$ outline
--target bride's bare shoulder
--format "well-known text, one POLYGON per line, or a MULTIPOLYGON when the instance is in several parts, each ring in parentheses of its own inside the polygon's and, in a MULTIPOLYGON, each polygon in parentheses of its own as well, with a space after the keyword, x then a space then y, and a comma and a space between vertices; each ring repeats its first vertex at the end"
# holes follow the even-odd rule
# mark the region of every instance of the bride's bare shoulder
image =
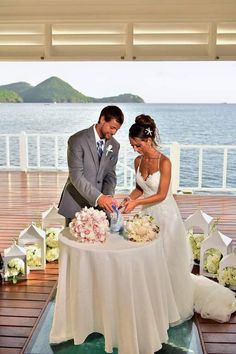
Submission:
POLYGON ((137 156, 134 161, 135 170, 137 170, 138 166, 139 167, 141 160, 141 156, 137 156))
POLYGON ((160 168, 167 166, 171 167, 171 162, 169 158, 163 154, 161 152, 160 161, 160 168))

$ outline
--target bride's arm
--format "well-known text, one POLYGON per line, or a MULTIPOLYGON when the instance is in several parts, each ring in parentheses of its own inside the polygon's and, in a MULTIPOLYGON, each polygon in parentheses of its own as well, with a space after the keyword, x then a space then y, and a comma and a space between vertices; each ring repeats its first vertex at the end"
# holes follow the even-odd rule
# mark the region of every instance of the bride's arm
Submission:
MULTIPOLYGON (((123 207, 127 201, 131 200, 135 200, 140 197, 143 193, 143 191, 141 187, 136 183, 136 187, 135 188, 129 195, 130 196, 125 197, 123 201, 121 202, 120 207, 123 207)), ((140 163, 141 156, 137 156, 134 162, 135 172, 137 172, 138 167, 140 163)))
POLYGON ((128 200, 125 204, 124 214, 125 213, 130 213, 133 209, 139 205, 146 205, 151 204, 158 203, 164 200, 165 199, 168 192, 169 187, 171 178, 171 164, 170 160, 166 157, 164 157, 161 162, 160 169, 160 181, 157 193, 149 196, 145 198, 141 198, 133 200, 128 200))
POLYGON ((138 198, 143 194, 143 190, 141 189, 137 183, 136 182, 136 187, 130 194, 128 198, 128 199, 133 200, 137 199, 138 198))
MULTIPOLYGON (((143 190, 142 189, 137 183, 136 181, 136 186, 134 190, 130 193, 129 198, 132 200, 134 200, 138 198, 143 194, 143 190)), ((135 173, 137 173, 137 170, 140 164, 141 158, 141 156, 139 156, 135 158, 134 165, 135 169, 135 173)))

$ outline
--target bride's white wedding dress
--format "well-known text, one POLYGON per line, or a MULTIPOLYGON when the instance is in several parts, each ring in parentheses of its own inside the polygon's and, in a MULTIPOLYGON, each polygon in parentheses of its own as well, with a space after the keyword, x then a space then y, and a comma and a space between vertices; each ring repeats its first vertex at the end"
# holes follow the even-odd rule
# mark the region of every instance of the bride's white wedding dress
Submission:
MULTIPOLYGON (((219 321, 224 322, 229 320, 230 316, 236 309, 235 294, 230 290, 217 283, 202 276, 196 276, 191 274, 192 262, 192 253, 188 242, 185 228, 176 202, 172 194, 170 185, 167 196, 162 202, 153 204, 148 206, 143 206, 142 211, 153 216, 160 227, 160 237, 162 238, 164 250, 176 304, 179 314, 179 319, 178 323, 183 321, 189 318, 193 315, 193 311, 200 313, 202 317, 209 318, 219 321)), ((152 195, 156 193, 158 189, 160 178, 160 172, 158 171, 148 176, 147 179, 143 178, 138 167, 136 177, 137 183, 142 189, 144 193, 143 197, 152 195)))

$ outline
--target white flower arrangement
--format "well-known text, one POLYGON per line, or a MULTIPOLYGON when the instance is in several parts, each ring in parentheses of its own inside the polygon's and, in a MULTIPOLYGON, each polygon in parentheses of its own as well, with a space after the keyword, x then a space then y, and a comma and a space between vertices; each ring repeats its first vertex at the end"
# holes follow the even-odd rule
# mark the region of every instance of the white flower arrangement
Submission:
POLYGON ((201 244, 205 237, 204 234, 195 234, 191 231, 189 231, 188 234, 188 238, 191 245, 192 252, 194 261, 197 263, 201 262, 200 261, 200 254, 201 244))
POLYGON ((53 248, 58 247, 58 236, 61 230, 60 228, 46 228, 46 245, 51 248, 53 248))
POLYGON ((15 284, 17 281, 17 277, 25 274, 25 268, 24 261, 21 259, 17 257, 10 259, 7 264, 7 270, 6 270, 4 275, 6 279, 13 280, 11 281, 15 284))
POLYGON ((82 243, 86 242, 90 243, 99 242, 105 242, 107 235, 109 235, 109 224, 105 212, 95 209, 92 207, 88 208, 84 207, 81 211, 76 213, 74 218, 69 225, 72 235, 76 238, 78 242, 82 242, 82 243))
POLYGON ((58 245, 59 247, 58 237, 61 230, 61 228, 58 228, 53 227, 49 228, 46 228, 46 261, 48 262, 52 262, 58 259, 59 257, 59 250, 58 245))
POLYGON ((57 247, 51 248, 47 247, 46 254, 46 259, 48 262, 52 262, 58 259, 59 257, 59 248, 57 247))
POLYGON ((113 152, 112 148, 114 147, 110 144, 110 145, 107 146, 106 151, 106 156, 108 156, 108 154, 113 152))
POLYGON ((25 246, 26 251, 26 255, 27 265, 30 267, 39 267, 42 265, 41 248, 36 244, 33 245, 25 246))
POLYGON ((218 277, 218 280, 221 285, 228 287, 236 287, 236 268, 234 267, 225 267, 220 273, 218 277))
POLYGON ((146 242, 154 240, 159 232, 159 226, 154 222, 154 218, 152 216, 148 215, 136 214, 130 219, 126 220, 124 232, 124 236, 129 240, 135 242, 146 242))
POLYGON ((223 257, 221 252, 217 249, 213 248, 211 248, 207 250, 204 255, 204 270, 212 274, 217 274, 217 273, 219 269, 219 263, 222 257, 223 257))

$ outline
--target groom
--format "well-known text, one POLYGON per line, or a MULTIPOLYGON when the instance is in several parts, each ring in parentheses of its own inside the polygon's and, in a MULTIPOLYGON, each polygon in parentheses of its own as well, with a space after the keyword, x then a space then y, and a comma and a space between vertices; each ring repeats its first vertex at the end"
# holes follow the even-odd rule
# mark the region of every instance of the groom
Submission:
POLYGON ((59 204, 59 214, 65 216, 67 227, 71 220, 80 209, 84 207, 94 207, 98 206, 108 212, 112 212, 112 204, 116 203, 112 196, 114 194, 116 183, 116 173, 115 171, 120 145, 113 137, 122 125, 124 120, 123 112, 116 106, 108 106, 103 108, 98 119, 98 123, 71 136, 68 141, 68 149, 67 153, 68 159, 69 176, 63 190, 59 204))

